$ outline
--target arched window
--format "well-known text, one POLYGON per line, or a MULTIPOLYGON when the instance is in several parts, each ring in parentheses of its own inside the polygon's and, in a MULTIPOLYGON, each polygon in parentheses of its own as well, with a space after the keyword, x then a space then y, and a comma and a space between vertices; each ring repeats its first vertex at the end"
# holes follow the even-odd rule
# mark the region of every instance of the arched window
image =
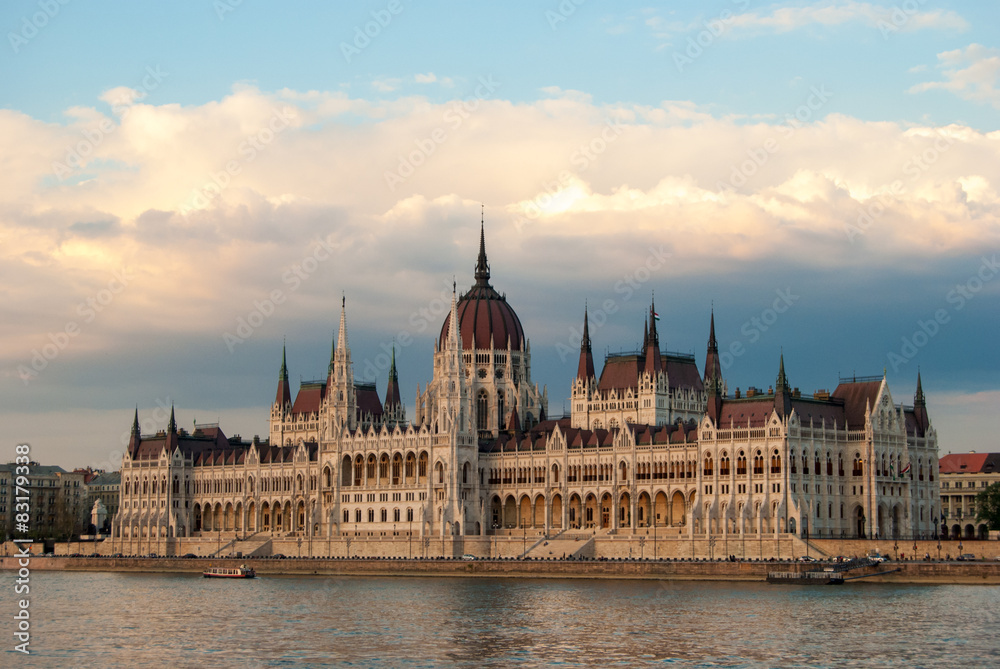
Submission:
POLYGON ((753 462, 753 472, 755 475, 764 474, 763 470, 764 468, 763 463, 763 459, 762 455, 760 451, 756 451, 754 455, 753 462))
POLYGON ((776 449, 772 452, 770 469, 772 474, 781 474, 781 457, 779 451, 776 449))
POLYGON ((477 399, 477 428, 482 431, 489 430, 489 418, 488 395, 485 389, 481 389, 478 394, 477 399))
POLYGON ((736 472, 737 476, 745 476, 747 473, 747 460, 745 455, 743 451, 740 451, 737 456, 736 468, 736 472))
POLYGON ((713 460, 710 454, 706 454, 704 462, 703 475, 706 476, 713 476, 713 460))
POLYGON ((497 396, 497 413, 498 429, 505 427, 499 423, 504 420, 505 414, 505 407, 504 396, 502 391, 498 391, 497 396))
POLYGON ((722 452, 720 460, 720 476, 730 476, 730 460, 726 452, 722 452))

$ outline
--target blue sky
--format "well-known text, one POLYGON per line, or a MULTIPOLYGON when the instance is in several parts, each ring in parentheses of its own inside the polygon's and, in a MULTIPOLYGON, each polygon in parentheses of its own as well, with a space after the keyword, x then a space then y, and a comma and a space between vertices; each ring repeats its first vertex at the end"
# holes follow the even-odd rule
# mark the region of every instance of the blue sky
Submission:
POLYGON ((634 347, 653 290, 667 348, 704 355, 709 311, 714 302, 721 344, 743 351, 726 371, 730 387, 771 384, 783 350, 791 382, 807 392, 836 386, 838 375, 886 373, 897 402, 910 402, 919 365, 944 451, 997 449, 989 421, 1000 400, 1000 360, 994 346, 1000 311, 992 260, 1000 245, 1000 8, 991 3, 825 1, 810 3, 622 3, 245 2, 7 2, 0 10, 0 165, 0 305, 0 443, 32 442, 41 462, 112 466, 135 403, 152 424, 157 404, 175 402, 184 422, 219 418, 228 433, 264 433, 283 337, 294 378, 322 376, 341 293, 346 294, 356 375, 383 374, 379 352, 404 332, 413 339, 398 355, 405 402, 429 379, 434 326, 422 327, 421 309, 432 317, 444 286, 470 284, 482 202, 495 285, 508 294, 532 343, 535 380, 548 387, 552 413, 559 413, 576 363, 567 359, 585 302, 612 307, 594 335, 596 353, 634 347), (285 299, 235 347, 224 338, 276 290, 285 299), (781 294, 796 296, 772 324, 768 310, 781 294), (316 265, 296 285, 288 275, 312 257, 316 265), (317 240, 328 240, 331 260, 316 260, 317 240), (666 258, 640 282, 649 258, 666 258))

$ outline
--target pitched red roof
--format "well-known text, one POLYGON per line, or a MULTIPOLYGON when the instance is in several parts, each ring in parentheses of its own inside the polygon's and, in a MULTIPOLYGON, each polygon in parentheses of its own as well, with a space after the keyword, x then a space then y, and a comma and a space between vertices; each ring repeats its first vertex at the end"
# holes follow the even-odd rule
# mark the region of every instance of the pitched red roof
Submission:
POLYGON ((606 359, 598 384, 598 389, 602 391, 609 391, 613 389, 621 390, 630 389, 637 390, 639 373, 642 368, 643 361, 639 355, 627 355, 619 356, 615 355, 606 359))
POLYGON ((948 454, 941 457, 939 461, 939 469, 941 474, 980 473, 987 473, 1000 470, 1000 453, 960 453, 956 454, 948 454), (989 468, 989 472, 984 471, 989 468))
POLYGON ((719 422, 717 427, 721 429, 728 429, 731 424, 735 427, 746 427, 748 423, 752 427, 759 427, 765 425, 774 409, 774 401, 772 396, 763 396, 750 399, 723 399, 719 422))
POLYGON ((701 391, 704 387, 701 375, 693 358, 681 357, 669 354, 666 357, 666 369, 669 385, 672 390, 681 388, 701 391))
POLYGON ((325 397, 327 385, 322 382, 303 382, 300 386, 291 410, 293 414, 310 413, 315 413, 319 412, 322 402, 325 397))
POLYGON ((357 403, 357 414, 359 418, 364 415, 369 413, 376 419, 383 415, 384 409, 378 395, 377 390, 374 384, 355 384, 357 403))
POLYGON ((858 429, 864 426, 866 406, 874 407, 882 381, 860 381, 858 382, 842 382, 830 396, 844 401, 844 417, 850 429, 858 429))

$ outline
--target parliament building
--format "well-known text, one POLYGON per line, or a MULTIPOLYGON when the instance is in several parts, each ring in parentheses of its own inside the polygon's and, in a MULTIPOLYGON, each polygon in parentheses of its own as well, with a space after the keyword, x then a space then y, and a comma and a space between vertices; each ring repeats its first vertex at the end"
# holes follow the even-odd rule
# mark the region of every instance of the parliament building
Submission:
POLYGON ((653 305, 638 351, 608 355, 599 371, 595 364, 585 309, 577 373, 570 383, 570 415, 556 418, 549 415, 547 392, 531 380, 531 345, 511 304, 492 285, 482 230, 473 287, 454 297, 433 349, 433 379, 416 395, 414 420, 408 421, 401 398, 394 354, 384 394, 354 379, 344 300, 325 380, 301 383, 293 395, 283 351, 267 438, 229 438, 214 424, 179 430, 173 417, 157 434, 140 435, 137 410, 122 468, 120 509, 113 522, 113 545, 128 553, 146 552, 180 539, 210 539, 217 542, 267 538, 317 541, 427 539, 528 535, 542 539, 570 533, 623 537, 655 532, 680 538, 725 540, 774 537, 928 539, 937 534, 941 510, 938 489, 938 447, 918 375, 912 406, 896 402, 884 377, 841 379, 835 390, 808 395, 791 386, 781 358, 771 388, 729 392, 722 372, 712 313, 703 369, 693 356, 662 350, 653 305))

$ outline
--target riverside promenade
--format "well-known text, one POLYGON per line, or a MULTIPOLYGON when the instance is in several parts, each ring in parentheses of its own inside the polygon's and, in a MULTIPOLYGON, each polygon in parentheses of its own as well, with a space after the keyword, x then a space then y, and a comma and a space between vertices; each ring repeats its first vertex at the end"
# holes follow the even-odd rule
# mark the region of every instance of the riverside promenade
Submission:
MULTIPOLYGON (((244 564, 254 568, 259 576, 388 576, 558 578, 591 579, 637 579, 695 581, 765 581, 769 571, 812 571, 833 565, 824 562, 808 563, 785 561, 636 560, 620 559, 599 560, 431 559, 229 558, 49 557, 30 557, 30 570, 178 573, 200 574, 210 566, 223 567, 244 564)), ((866 577, 850 582, 865 583, 962 584, 1000 585, 1000 561, 964 562, 904 561, 883 563, 851 574, 866 577)), ((20 566, 16 557, 0 557, 0 570, 18 570, 20 566)))

